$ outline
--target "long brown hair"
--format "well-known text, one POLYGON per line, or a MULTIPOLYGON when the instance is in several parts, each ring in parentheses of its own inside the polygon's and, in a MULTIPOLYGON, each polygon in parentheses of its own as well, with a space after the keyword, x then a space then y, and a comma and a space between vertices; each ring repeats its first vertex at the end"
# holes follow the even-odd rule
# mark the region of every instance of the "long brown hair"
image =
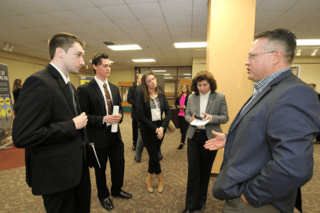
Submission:
MULTIPOLYGON (((147 71, 142 75, 141 84, 144 95, 144 99, 146 103, 149 99, 150 101, 150 93, 147 86, 146 82, 146 78, 151 75, 155 76, 154 75, 154 74, 152 70, 149 70, 147 71)), ((156 86, 155 90, 156 94, 160 94, 161 92, 158 88, 158 86, 156 86)))
POLYGON ((187 84, 183 84, 181 88, 181 91, 178 95, 178 96, 180 99, 183 93, 183 92, 182 90, 185 85, 187 88, 187 96, 191 95, 190 94, 190 88, 188 87, 191 87, 187 84))
POLYGON ((15 79, 14 82, 12 90, 13 93, 16 89, 21 88, 22 88, 21 84, 22 80, 20 79, 15 79))

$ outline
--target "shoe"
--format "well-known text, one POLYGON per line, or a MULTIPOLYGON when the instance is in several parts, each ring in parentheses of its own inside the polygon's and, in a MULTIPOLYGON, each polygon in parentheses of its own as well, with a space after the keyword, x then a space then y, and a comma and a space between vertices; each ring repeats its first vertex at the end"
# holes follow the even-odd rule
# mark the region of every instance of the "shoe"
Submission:
POLYGON ((103 208, 109 211, 111 211, 114 207, 112 202, 110 198, 106 198, 102 200, 100 200, 100 204, 101 204, 103 208))
POLYGON ((158 178, 158 182, 159 180, 158 187, 158 191, 160 194, 163 190, 163 179, 161 175, 161 172, 158 176, 157 174, 158 178))
POLYGON ((182 213, 193 213, 193 211, 185 209, 182 213))
POLYGON ((198 210, 201 212, 203 212, 205 209, 205 204, 201 204, 198 206, 198 210))
POLYGON ((135 156, 134 159, 137 163, 140 163, 141 162, 141 158, 139 159, 138 160, 135 156))
POLYGON ((182 149, 184 145, 184 143, 181 143, 177 149, 182 149))
POLYGON ((132 196, 132 194, 126 192, 122 190, 117 194, 111 195, 116 198, 126 199, 130 199, 132 196))
POLYGON ((147 186, 148 191, 151 193, 153 192, 153 188, 151 182, 152 174, 148 173, 148 176, 146 180, 147 186))
POLYGON ((159 160, 160 162, 163 158, 163 155, 161 153, 159 156, 159 160))
POLYGON ((136 151, 136 145, 133 145, 132 150, 135 151, 136 151))

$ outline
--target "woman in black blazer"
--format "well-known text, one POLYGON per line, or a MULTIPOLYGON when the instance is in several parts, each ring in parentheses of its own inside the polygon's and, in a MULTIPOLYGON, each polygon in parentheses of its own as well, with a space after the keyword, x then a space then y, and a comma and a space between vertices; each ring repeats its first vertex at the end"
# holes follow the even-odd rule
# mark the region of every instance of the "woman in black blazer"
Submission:
POLYGON ((185 120, 184 115, 185 117, 185 110, 187 106, 188 101, 188 97, 190 93, 189 86, 190 85, 184 84, 183 84, 181 89, 181 93, 178 96, 175 102, 175 105, 178 110, 178 119, 181 135, 181 142, 178 148, 178 149, 182 149, 185 143, 186 135, 187 130, 189 125, 185 120))
POLYGON ((152 71, 148 71, 142 75, 141 86, 143 90, 139 90, 137 96, 136 106, 139 124, 139 127, 141 131, 141 135, 147 149, 149 156, 148 174, 147 181, 147 187, 149 192, 153 192, 153 188, 151 182, 152 174, 155 173, 158 177, 159 182, 158 187, 158 191, 161 192, 163 191, 163 178, 162 180, 160 161, 158 154, 160 150, 160 146, 164 137, 165 131, 167 127, 171 117, 171 111, 165 96, 162 92, 158 89, 156 80, 152 71), (163 111, 165 114, 165 119, 162 119, 163 111))

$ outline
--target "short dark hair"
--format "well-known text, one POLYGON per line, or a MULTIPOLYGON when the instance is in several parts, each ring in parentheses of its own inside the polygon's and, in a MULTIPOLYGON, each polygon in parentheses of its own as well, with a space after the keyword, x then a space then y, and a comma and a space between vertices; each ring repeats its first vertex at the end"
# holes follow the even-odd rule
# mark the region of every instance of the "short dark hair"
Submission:
POLYGON ((77 36, 69 33, 62 32, 57 34, 56 34, 49 39, 48 41, 49 57, 51 61, 53 59, 55 55, 55 51, 58 47, 62 48, 66 53, 70 47, 72 47, 73 44, 77 42, 78 43, 84 48, 86 44, 84 41, 77 36))
POLYGON ((311 83, 308 85, 315 87, 317 86, 315 85, 317 84, 311 83))
POLYGON ((294 58, 296 46, 296 37, 294 33, 289 30, 281 28, 277 29, 276 29, 259 33, 255 35, 255 39, 262 38, 267 38, 269 42, 274 42, 282 47, 284 52, 284 56, 286 59, 288 64, 292 64, 294 58))
POLYGON ((207 71, 200 71, 202 72, 198 72, 194 78, 192 80, 191 86, 191 90, 195 92, 196 95, 199 95, 199 91, 197 87, 197 83, 202 81, 205 80, 210 84, 211 94, 213 94, 217 88, 217 86, 216 81, 211 73, 207 71))
MULTIPOLYGON (((92 62, 92 67, 93 65, 97 66, 102 63, 102 59, 108 59, 108 55, 105 53, 97 53, 93 55, 92 62)), ((93 68, 95 74, 96 74, 96 70, 93 68)))

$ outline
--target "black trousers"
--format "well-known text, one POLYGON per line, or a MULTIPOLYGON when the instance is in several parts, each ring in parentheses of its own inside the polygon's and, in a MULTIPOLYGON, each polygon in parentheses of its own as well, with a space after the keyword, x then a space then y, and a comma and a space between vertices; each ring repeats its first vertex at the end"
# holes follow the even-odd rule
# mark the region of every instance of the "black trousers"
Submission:
POLYGON ((47 213, 90 213, 91 191, 91 184, 89 170, 87 165, 83 162, 82 175, 80 182, 76 187, 60 192, 54 194, 46 195, 42 195, 45 208, 47 213))
POLYGON ((189 126, 189 123, 186 122, 184 116, 178 116, 178 120, 181 134, 181 143, 185 143, 186 136, 187 130, 189 126))
POLYGON ((188 139, 187 153, 188 157, 188 179, 187 184, 186 207, 187 210, 195 211, 200 204, 206 204, 208 186, 212 167, 217 151, 211 151, 204 148, 204 144, 208 139, 204 130, 203 129, 200 133, 196 132, 195 133, 192 139, 188 139))
POLYGON ((137 120, 133 118, 132 119, 132 129, 133 141, 133 145, 136 145, 137 144, 138 132, 138 120, 137 120))
MULTIPOLYGON (((157 174, 157 175, 161 173, 161 168, 160 161, 158 153, 160 152, 160 149, 164 136, 160 141, 157 137, 156 133, 148 131, 141 130, 141 133, 142 139, 146 147, 147 151, 149 155, 148 173, 153 174, 157 174)), ((161 123, 161 121, 152 122, 159 127, 160 127, 161 123)))
POLYGON ((123 141, 118 139, 117 133, 113 133, 109 132, 110 136, 107 146, 103 148, 95 148, 102 168, 95 168, 96 183, 98 191, 98 198, 101 200, 110 197, 110 192, 107 186, 106 179, 106 166, 109 158, 111 170, 111 182, 112 180, 111 193, 112 195, 117 194, 120 192, 123 186, 124 172, 125 161, 124 156, 124 145, 123 141))

